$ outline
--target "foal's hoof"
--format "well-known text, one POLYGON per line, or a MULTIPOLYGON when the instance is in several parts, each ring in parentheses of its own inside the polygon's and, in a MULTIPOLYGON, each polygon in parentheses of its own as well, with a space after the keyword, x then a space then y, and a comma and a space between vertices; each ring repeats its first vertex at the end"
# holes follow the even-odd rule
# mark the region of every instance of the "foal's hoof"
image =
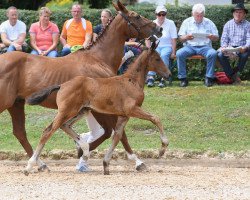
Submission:
POLYGON ((50 172, 50 169, 46 166, 48 165, 43 165, 39 167, 38 170, 40 172, 44 172, 46 170, 48 172, 50 172))
POLYGON ((147 169, 146 165, 143 163, 139 164, 141 165, 136 166, 136 170, 139 171, 143 171, 147 169))
POLYGON ((104 175, 110 175, 110 172, 108 170, 104 170, 104 175))
POLYGON ((166 150, 165 148, 160 150, 159 151, 159 158, 163 156, 166 150))
POLYGON ((29 175, 29 171, 25 169, 26 170, 23 170, 24 175, 28 176, 29 175))

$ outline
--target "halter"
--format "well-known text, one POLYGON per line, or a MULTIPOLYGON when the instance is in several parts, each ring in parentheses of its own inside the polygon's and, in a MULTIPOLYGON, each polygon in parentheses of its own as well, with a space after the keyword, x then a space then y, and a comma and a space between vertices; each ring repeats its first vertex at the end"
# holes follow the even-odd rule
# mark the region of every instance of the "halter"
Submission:
POLYGON ((119 11, 118 13, 125 19, 125 22, 126 20, 130 31, 130 26, 132 26, 138 33, 138 37, 136 38, 139 38, 141 32, 141 28, 150 24, 154 22, 151 21, 139 27, 129 20, 129 18, 123 13, 119 11))

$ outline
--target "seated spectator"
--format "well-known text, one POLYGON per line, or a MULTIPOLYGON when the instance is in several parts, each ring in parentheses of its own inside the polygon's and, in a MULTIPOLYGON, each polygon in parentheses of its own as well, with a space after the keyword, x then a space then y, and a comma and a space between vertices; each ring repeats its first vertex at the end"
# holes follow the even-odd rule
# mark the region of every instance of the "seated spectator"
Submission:
POLYGON ((73 17, 73 18, 66 21, 63 26, 62 32, 60 37, 60 41, 63 47, 61 54, 61 56, 69 55, 67 54, 71 53, 71 47, 80 45, 84 48, 85 48, 91 43, 92 39, 92 26, 91 22, 81 17, 82 15, 82 10, 81 5, 77 4, 72 5, 71 13, 73 17))
POLYGON ((98 36, 107 25, 109 23, 109 19, 110 20, 113 18, 112 13, 109 9, 103 9, 101 13, 101 24, 98 25, 94 28, 93 33, 93 40, 95 43, 97 36, 98 38, 98 36))
MULTIPOLYGON (((175 57, 176 47, 177 34, 177 30, 174 21, 171 20, 166 18, 167 13, 167 9, 163 6, 157 6, 155 12, 157 19, 153 21, 159 26, 163 28, 162 34, 163 34, 161 38, 159 38, 159 44, 156 50, 160 55, 164 63, 169 67, 170 59, 175 57)), ((147 86, 149 87, 153 87, 154 85, 155 78, 156 73, 152 71, 148 72, 147 82, 147 86)), ((165 82, 162 78, 158 86, 162 88, 166 86, 165 82)), ((152 46, 149 40, 146 40, 146 46, 148 47, 152 46)))
POLYGON ((5 21, 0 25, 0 29, 1 39, 3 43, 7 49, 7 52, 16 51, 26 51, 27 46, 25 42, 26 32, 26 25, 22 21, 18 20, 18 11, 16 7, 11 6, 11 7, 8 8, 6 14, 8 18, 9 19, 5 21))
POLYGON ((228 77, 233 81, 231 82, 239 82, 238 73, 242 71, 243 70, 246 63, 250 54, 250 22, 246 20, 246 16, 248 12, 248 11, 242 3, 238 3, 231 11, 233 14, 233 19, 229 20, 224 26, 221 39, 221 47, 218 51, 218 58, 222 66, 224 71, 228 77), (229 59, 230 55, 228 53, 227 49, 228 47, 232 47, 236 48, 240 47, 238 52, 233 53, 238 57, 239 57, 236 68, 234 70, 230 65, 229 59))
POLYGON ((122 74, 127 70, 128 66, 131 62, 133 57, 136 56, 138 56, 141 52, 141 44, 138 42, 137 42, 136 38, 131 38, 127 41, 125 42, 124 51, 124 55, 118 71, 118 74, 122 74))
POLYGON ((46 7, 42 7, 39 12, 39 22, 33 23, 31 26, 29 31, 30 35, 30 42, 31 46, 33 49, 30 54, 52 57, 57 57, 58 53, 56 49, 57 47, 59 36, 59 30, 57 25, 51 22, 50 23, 50 19, 51 11, 46 7))
POLYGON ((177 60, 178 73, 178 77, 180 80, 180 87, 186 87, 188 84, 186 68, 186 58, 195 55, 201 55, 206 58, 207 64, 206 69, 205 84, 208 88, 213 85, 214 74, 214 70, 217 56, 216 50, 212 48, 212 41, 217 41, 219 38, 218 31, 214 23, 209 19, 204 17, 205 13, 205 6, 202 4, 195 4, 192 9, 192 16, 183 21, 178 34, 180 39, 182 43, 183 41, 184 47, 178 50, 176 54, 177 60))

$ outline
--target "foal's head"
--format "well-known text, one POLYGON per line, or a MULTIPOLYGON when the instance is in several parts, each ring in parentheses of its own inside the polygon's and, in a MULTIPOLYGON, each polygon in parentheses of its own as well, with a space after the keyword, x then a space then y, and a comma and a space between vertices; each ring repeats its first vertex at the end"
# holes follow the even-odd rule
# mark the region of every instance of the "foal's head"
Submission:
POLYGON ((128 27, 127 33, 128 31, 129 38, 135 38, 142 39, 147 38, 152 35, 156 35, 157 37, 161 37, 162 35, 162 28, 158 26, 153 22, 151 20, 147 19, 133 11, 131 11, 127 10, 125 6, 118 0, 117 3, 117 5, 113 3, 113 5, 115 8, 127 23, 128 27))
POLYGON ((159 75, 164 78, 168 78, 171 74, 170 70, 169 70, 168 66, 165 65, 159 54, 155 49, 157 47, 154 42, 149 50, 148 48, 148 58, 149 56, 148 65, 148 71, 154 71, 159 75))

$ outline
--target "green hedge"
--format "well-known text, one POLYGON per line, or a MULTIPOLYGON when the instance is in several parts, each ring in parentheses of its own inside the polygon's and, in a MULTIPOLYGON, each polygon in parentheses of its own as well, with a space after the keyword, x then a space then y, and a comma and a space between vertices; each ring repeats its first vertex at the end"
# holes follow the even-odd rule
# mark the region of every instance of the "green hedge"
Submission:
MULTIPOLYGON (((206 12, 205 16, 213 21, 216 25, 219 31, 220 37, 221 35, 224 24, 233 17, 231 11, 232 6, 206 6, 206 12)), ((190 6, 174 7, 176 6, 167 5, 168 13, 167 17, 173 20, 176 24, 178 30, 183 20, 191 16, 191 11, 192 7, 190 6)), ((133 10, 138 13, 147 18, 152 20, 156 18, 154 12, 155 8, 151 5, 146 5, 148 6, 138 4, 132 7, 128 7, 128 9, 133 10)), ((190 79, 199 79, 203 78, 204 74, 202 68, 204 69, 204 63, 195 61, 195 66, 193 61, 189 62, 188 63, 190 71, 188 74, 190 75, 190 79), (190 69, 190 64, 192 66, 190 69)), ((60 11, 54 11, 51 20, 55 22, 58 26, 61 31, 63 24, 65 20, 71 18, 71 14, 70 14, 69 10, 62 10, 60 11)), ((19 18, 26 23, 28 30, 32 22, 38 21, 38 14, 36 11, 20 10, 20 14, 19 18)), ((84 17, 92 22, 93 26, 94 26, 100 23, 100 10, 94 9, 84 10, 84 17)), ((250 64, 249 61, 242 74, 242 78, 250 80, 250 64)), ((0 9, 0 22, 1 22, 6 20, 5 10, 0 9)), ((219 41, 213 43, 213 46, 216 50, 220 45, 219 41)), ((178 48, 182 47, 182 45, 179 41, 177 45, 178 48)), ((115 11, 113 7, 110 7, 111 11, 115 14, 115 11)), ((250 15, 246 16, 250 22, 250 15)), ((250 10, 250 6, 248 9, 250 10)))

